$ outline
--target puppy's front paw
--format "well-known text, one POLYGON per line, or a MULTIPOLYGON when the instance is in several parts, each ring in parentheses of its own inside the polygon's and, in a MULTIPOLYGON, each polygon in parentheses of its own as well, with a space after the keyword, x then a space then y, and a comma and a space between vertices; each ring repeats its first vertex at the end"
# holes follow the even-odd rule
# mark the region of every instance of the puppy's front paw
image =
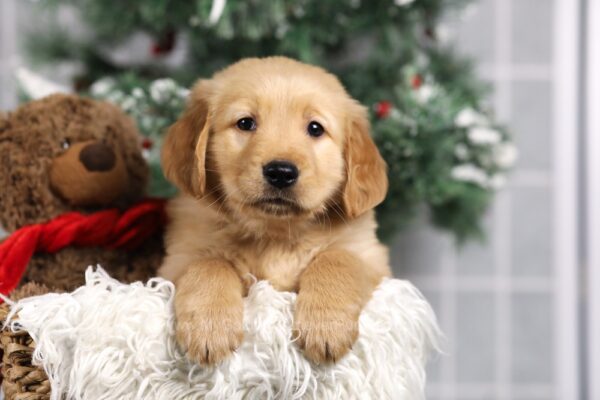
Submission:
POLYGON ((177 312, 176 336, 178 343, 190 359, 205 365, 213 365, 223 360, 239 347, 243 338, 243 308, 241 304, 239 306, 217 307, 203 306, 190 311, 177 312))
POLYGON ((345 355, 352 347, 358 336, 358 307, 351 304, 343 306, 337 305, 330 307, 316 301, 309 296, 304 296, 300 294, 297 299, 294 321, 294 336, 297 340, 297 344, 303 351, 306 357, 317 364, 331 362, 335 362, 345 355))

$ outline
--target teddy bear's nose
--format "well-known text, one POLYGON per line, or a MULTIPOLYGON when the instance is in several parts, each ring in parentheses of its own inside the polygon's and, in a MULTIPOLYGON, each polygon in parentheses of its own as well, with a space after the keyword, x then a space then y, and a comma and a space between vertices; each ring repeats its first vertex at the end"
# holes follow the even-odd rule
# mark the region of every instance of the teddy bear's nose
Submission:
POLYGON ((111 148, 102 142, 96 142, 86 145, 81 151, 79 157, 80 160, 87 170, 91 172, 105 172, 111 170, 116 165, 116 158, 115 154, 111 148))

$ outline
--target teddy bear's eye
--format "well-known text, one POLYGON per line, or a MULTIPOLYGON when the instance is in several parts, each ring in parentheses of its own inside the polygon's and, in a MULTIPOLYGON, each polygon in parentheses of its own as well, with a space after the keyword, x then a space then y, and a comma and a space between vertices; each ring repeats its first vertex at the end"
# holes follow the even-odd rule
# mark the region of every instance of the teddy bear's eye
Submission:
POLYGON ((61 145, 62 149, 67 149, 71 146, 71 142, 70 139, 66 138, 62 140, 61 145))

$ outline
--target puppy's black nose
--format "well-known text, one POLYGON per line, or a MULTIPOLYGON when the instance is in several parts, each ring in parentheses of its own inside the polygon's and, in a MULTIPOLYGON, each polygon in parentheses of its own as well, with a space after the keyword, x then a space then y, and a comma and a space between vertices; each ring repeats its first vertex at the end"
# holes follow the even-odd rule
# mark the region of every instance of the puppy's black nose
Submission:
POLYGON ((97 142, 86 145, 81 151, 79 157, 80 161, 89 172, 103 172, 110 171, 114 166, 116 162, 116 157, 112 149, 104 143, 97 142))
POLYGON ((292 162, 276 160, 270 162, 263 167, 263 175, 269 184, 279 189, 287 188, 291 186, 296 182, 299 175, 298 169, 292 162))

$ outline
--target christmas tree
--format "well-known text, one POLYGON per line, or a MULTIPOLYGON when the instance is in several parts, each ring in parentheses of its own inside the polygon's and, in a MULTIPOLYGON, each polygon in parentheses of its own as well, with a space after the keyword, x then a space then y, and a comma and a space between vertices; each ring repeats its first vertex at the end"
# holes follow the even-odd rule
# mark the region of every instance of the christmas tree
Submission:
POLYGON ((383 235, 392 234, 424 207, 435 225, 453 232, 460 240, 480 234, 480 220, 496 190, 502 186, 506 172, 515 161, 516 152, 506 132, 495 124, 490 112, 481 105, 486 87, 475 79, 468 61, 457 56, 436 39, 436 25, 448 8, 461 7, 465 1, 423 0, 137 0, 107 2, 100 0, 42 0, 38 3, 49 12, 66 5, 75 8, 87 29, 86 34, 71 34, 67 26, 57 26, 51 31, 32 32, 29 42, 30 53, 43 62, 72 62, 82 66, 73 83, 79 91, 117 103, 135 118, 147 139, 143 143, 154 172, 152 194, 171 195, 175 190, 162 178, 158 158, 162 136, 181 111, 191 83, 243 57, 275 55, 285 55, 324 67, 337 75, 352 95, 371 109, 373 135, 389 167, 390 189, 387 199, 377 210, 383 235))

